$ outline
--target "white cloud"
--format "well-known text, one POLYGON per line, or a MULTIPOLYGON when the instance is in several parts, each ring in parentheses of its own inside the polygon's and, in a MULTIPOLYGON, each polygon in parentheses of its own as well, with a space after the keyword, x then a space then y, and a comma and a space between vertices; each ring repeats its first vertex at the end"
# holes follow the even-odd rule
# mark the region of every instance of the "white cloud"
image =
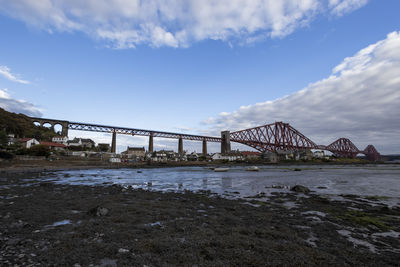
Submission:
POLYGON ((332 13, 338 16, 341 16, 346 13, 350 12, 359 8, 366 4, 369 0, 329 0, 329 6, 331 9, 331 13, 332 13))
POLYGON ((238 130, 279 121, 287 122, 317 143, 326 145, 340 137, 349 137, 361 150, 370 143, 375 145, 383 153, 400 153, 400 147, 400 89, 400 32, 392 32, 384 39, 361 50, 356 54, 343 60, 341 64, 334 68, 331 76, 325 79, 311 84, 304 89, 293 94, 279 99, 242 107, 231 113, 223 112, 216 117, 207 119, 204 123, 210 125, 214 129, 211 133, 216 134, 223 129, 238 130))
POLYGON ((298 28, 309 24, 312 19, 318 14, 333 14, 339 16, 361 7, 366 4, 368 0, 217 0, 132 0, 128 1, 118 0, 88 0, 84 1, 76 0, 0 0, 0 12, 21 20, 30 25, 50 31, 81 31, 94 37, 109 42, 116 48, 130 48, 140 44, 147 44, 154 46, 186 47, 194 42, 209 39, 228 41, 229 45, 233 40, 242 43, 246 43, 270 37, 283 37, 291 33, 298 28))
POLYGON ((41 110, 34 105, 30 103, 23 100, 18 100, 14 99, 8 94, 7 89, 0 89, 0 107, 10 112, 18 113, 22 113, 29 116, 39 117, 43 116, 41 110))
POLYGON ((13 73, 12 75, 10 68, 9 68, 6 66, 1 66, 0 64, 0 75, 1 75, 7 79, 12 81, 15 82, 24 84, 28 84, 31 82, 17 78, 13 73))

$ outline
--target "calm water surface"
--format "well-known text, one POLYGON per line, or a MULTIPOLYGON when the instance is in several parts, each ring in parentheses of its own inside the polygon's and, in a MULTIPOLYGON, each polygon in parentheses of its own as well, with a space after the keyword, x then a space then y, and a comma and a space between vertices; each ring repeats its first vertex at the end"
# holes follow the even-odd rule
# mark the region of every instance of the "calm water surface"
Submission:
POLYGON ((93 185, 116 184, 138 188, 165 191, 196 190, 208 190, 220 194, 232 192, 239 192, 241 196, 248 196, 263 192, 267 194, 276 191, 285 192, 289 187, 299 184, 306 186, 317 193, 334 195, 347 194, 352 194, 368 196, 384 196, 400 199, 400 165, 372 165, 354 166, 348 165, 342 166, 320 165, 318 166, 259 166, 260 171, 256 172, 246 171, 246 167, 241 166, 231 167, 228 172, 215 172, 208 167, 187 167, 140 169, 98 169, 62 171, 49 174, 43 179, 62 184, 85 185, 93 185), (300 168, 302 171, 294 171, 294 168, 300 168))

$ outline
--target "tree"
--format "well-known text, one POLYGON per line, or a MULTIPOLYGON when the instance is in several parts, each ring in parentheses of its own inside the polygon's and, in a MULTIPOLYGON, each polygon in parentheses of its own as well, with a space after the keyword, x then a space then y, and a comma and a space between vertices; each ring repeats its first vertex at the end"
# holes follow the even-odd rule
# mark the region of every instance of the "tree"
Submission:
POLYGON ((8 145, 8 137, 5 131, 3 130, 1 130, 0 133, 0 147, 3 148, 7 147, 8 145))
POLYGON ((43 156, 48 157, 50 154, 50 150, 47 146, 43 145, 35 145, 28 149, 29 154, 35 156, 43 156))

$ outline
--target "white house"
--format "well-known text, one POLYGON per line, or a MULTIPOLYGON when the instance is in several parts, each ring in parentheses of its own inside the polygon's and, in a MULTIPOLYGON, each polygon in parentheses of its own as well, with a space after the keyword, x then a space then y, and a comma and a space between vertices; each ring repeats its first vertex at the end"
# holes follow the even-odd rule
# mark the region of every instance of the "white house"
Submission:
POLYGON ((214 161, 215 160, 226 160, 230 161, 243 160, 243 156, 239 153, 232 153, 226 154, 216 153, 211 155, 211 159, 214 161))
POLYGON ((22 139, 18 139, 18 143, 19 142, 21 143, 23 147, 28 149, 33 146, 35 145, 39 145, 40 143, 39 141, 34 138, 20 138, 22 139))
POLYGON ((313 156, 316 158, 324 158, 325 156, 325 155, 324 151, 315 151, 314 153, 313 151, 313 156))
POLYGON ((54 137, 52 138, 52 142, 57 143, 58 143, 62 144, 67 145, 68 139, 68 137, 66 136, 57 136, 59 137, 54 137))

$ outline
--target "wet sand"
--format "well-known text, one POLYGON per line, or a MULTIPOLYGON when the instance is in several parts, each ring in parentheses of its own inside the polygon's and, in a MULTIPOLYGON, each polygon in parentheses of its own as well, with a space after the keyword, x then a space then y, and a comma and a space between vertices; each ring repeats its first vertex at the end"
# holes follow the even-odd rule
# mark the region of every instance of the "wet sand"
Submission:
POLYGON ((261 194, 248 199, 229 200, 207 192, 161 193, 114 186, 82 186, 60 185, 41 181, 38 173, 10 173, 0 175, 0 266, 52 266, 56 265, 71 266, 184 266, 273 266, 277 265, 386 266, 397 266, 400 261, 400 209, 396 206, 390 208, 377 200, 364 201, 353 195, 343 196, 343 200, 333 201, 314 194, 288 193, 275 193, 267 202, 261 194))

